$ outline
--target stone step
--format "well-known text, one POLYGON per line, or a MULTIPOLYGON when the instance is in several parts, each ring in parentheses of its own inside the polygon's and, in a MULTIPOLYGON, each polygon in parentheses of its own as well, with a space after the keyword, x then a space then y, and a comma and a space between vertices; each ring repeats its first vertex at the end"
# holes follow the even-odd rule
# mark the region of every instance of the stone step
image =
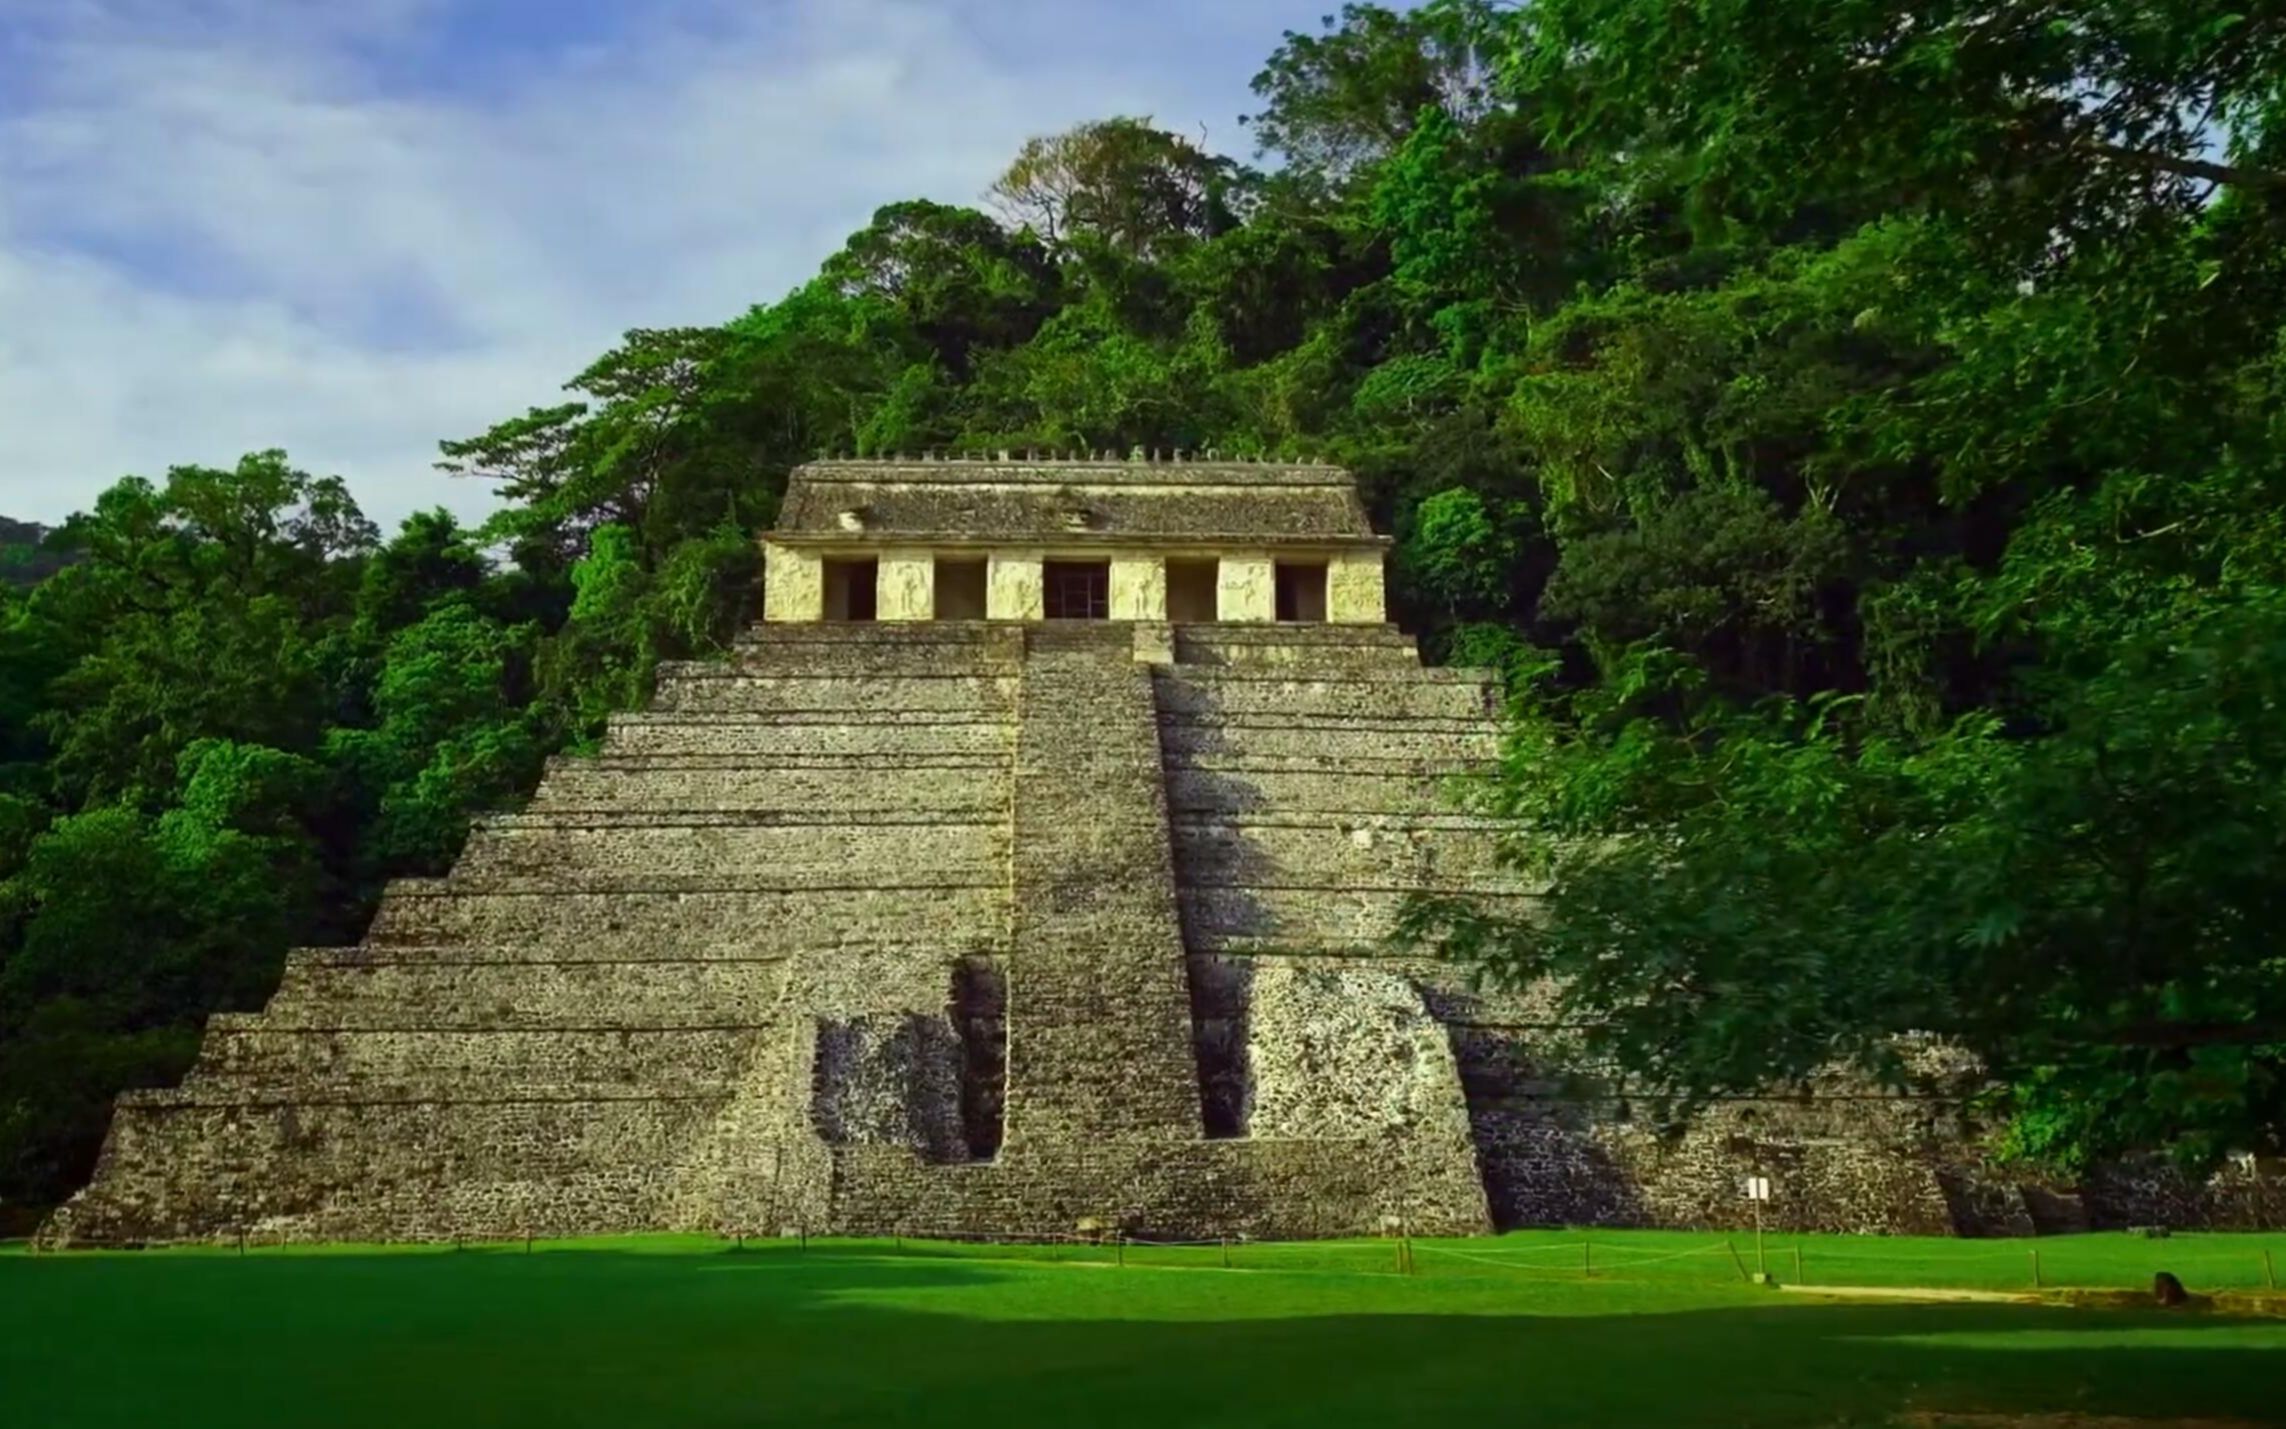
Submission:
POLYGON ((1177 822, 1173 830, 1177 874, 1184 888, 1317 887, 1337 890, 1404 887, 1519 894, 1533 887, 1525 877, 1499 864, 1496 845, 1479 822, 1452 815, 1364 816, 1341 822, 1307 823, 1286 815, 1271 815, 1249 823, 1218 817, 1177 822))
POLYGON ((1173 626, 1178 640, 1204 644, 1305 647, 1373 646, 1404 649, 1417 649, 1416 641, 1393 623, 1259 622, 1185 622, 1173 626))
POLYGON ((875 814, 946 815, 994 811, 1005 819, 1008 796, 1008 765, 1005 756, 958 757, 972 761, 879 767, 859 760, 825 766, 716 760, 706 764, 648 764, 640 760, 615 761, 613 766, 560 767, 547 776, 526 812, 530 814, 649 816, 790 815, 829 809, 852 818, 875 814))
MULTIPOLYGON (((1020 642, 999 646, 959 646, 932 644, 740 646, 714 667, 745 675, 805 674, 887 678, 956 675, 983 677, 1009 674, 1022 657, 1020 642)), ((679 665, 662 667, 662 677, 684 673, 679 665)))
POLYGON ((1288 666, 1316 669, 1387 669, 1419 666, 1416 643, 1393 626, 1213 624, 1175 626, 1174 653, 1178 666, 1288 666))
POLYGON ((942 715, 976 718, 1007 715, 1013 704, 1014 676, 949 673, 884 675, 874 674, 759 674, 713 667, 699 669, 662 675, 650 711, 656 714, 719 714, 764 716, 797 713, 812 715, 873 714, 924 718, 942 715))
POLYGON ((811 944, 776 942, 763 949, 710 948, 683 955, 629 957, 601 946, 535 947, 520 943, 366 942, 351 946, 293 949, 285 955, 289 976, 292 968, 413 968, 467 966, 581 967, 618 965, 673 968, 688 965, 773 965, 801 960, 816 964, 872 965, 882 959, 907 957, 948 966, 962 958, 1001 951, 1005 937, 938 948, 901 938, 871 942, 836 935, 811 944))
POLYGON ((666 1090, 682 1095, 728 1092, 739 1080, 774 1023, 731 1027, 436 1030, 423 1028, 300 1031, 226 1026, 211 1028, 186 1088, 231 1082, 316 1094, 329 1087, 344 1090, 494 1090, 505 1084, 566 1085, 630 1095, 666 1090))
POLYGON ((904 808, 845 810, 814 804, 792 809, 704 810, 700 809, 648 810, 613 807, 598 809, 529 809, 520 812, 483 814, 471 819, 471 832, 483 835, 489 844, 500 840, 537 839, 562 834, 595 835, 624 834, 637 838, 653 838, 681 832, 711 836, 718 831, 807 830, 815 841, 871 838, 879 831, 926 829, 962 830, 1006 823, 1005 799, 984 798, 958 809, 904 808))
POLYGON ((1157 682, 1161 720, 1183 723, 1263 716, 1302 721, 1334 719, 1490 721, 1495 709, 1491 687, 1476 680, 1305 679, 1259 677, 1206 681, 1164 676, 1157 682))
POLYGON ((1492 671, 1466 667, 1395 665, 1318 670, 1277 665, 1173 665, 1154 666, 1153 675, 1162 683, 1175 683, 1213 689, 1236 686, 1329 683, 1368 688, 1392 685, 1423 686, 1461 686, 1497 691, 1500 680, 1492 671))
POLYGON ((789 772, 822 774, 929 774, 937 771, 1006 770, 1009 750, 981 752, 851 754, 842 752, 772 758, 766 764, 737 756, 709 754, 666 755, 560 754, 549 757, 546 767, 549 775, 590 771, 637 777, 657 772, 705 772, 728 773, 789 772))
POLYGON ((1014 721, 1008 712, 877 709, 857 710, 792 708, 762 712, 648 710, 611 715, 607 726, 643 727, 648 726, 689 728, 796 727, 869 730, 901 730, 936 724, 1009 728, 1014 721))
POLYGON ((1133 659, 1134 627, 1130 622, 1076 621, 1048 621, 1023 625, 1023 647, 1027 657, 1042 653, 1082 653, 1096 655, 1112 661, 1133 659))
POLYGON ((1259 758, 1316 758, 1335 761, 1400 759, 1454 764, 1490 762, 1498 759, 1502 740, 1497 730, 1485 722, 1363 720, 1307 722, 1250 718, 1203 721, 1195 719, 1163 724, 1160 738, 1170 764, 1182 767, 1195 756, 1259 758))
POLYGON ((397 1109, 416 1114, 424 1122, 449 1124, 471 1109, 532 1108, 586 1121, 605 1108, 654 1106, 710 1111, 724 1107, 741 1091, 737 1078, 659 1087, 631 1087, 623 1081, 590 1082, 499 1078, 490 1081, 390 1079, 368 1076, 336 1077, 298 1072, 287 1078, 243 1076, 189 1077, 179 1087, 131 1090, 120 1095, 119 1106, 146 1109, 234 1109, 287 1117, 301 1123, 329 1111, 397 1109))
POLYGON ((510 816, 475 828, 451 876, 454 886, 496 886, 506 877, 557 888, 604 883, 665 888, 675 879, 697 886, 796 888, 810 887, 895 886, 923 873, 930 884, 992 882, 1004 876, 1007 848, 1005 815, 982 810, 967 823, 878 815, 810 818, 802 822, 645 825, 627 820, 596 823, 551 820, 546 816, 510 816))
MULTIPOLYGON (((1254 886, 1185 887, 1180 895, 1186 937, 1193 953, 1215 953, 1242 940, 1272 940, 1289 947, 1320 946, 1338 948, 1389 944, 1400 911, 1415 888, 1272 887, 1254 886)), ((1537 901, 1536 895, 1476 893, 1471 896, 1489 908, 1513 917, 1527 917, 1537 901)))
POLYGON ((819 622, 751 623, 733 639, 735 649, 778 649, 857 648, 886 649, 941 646, 959 649, 1006 649, 1023 627, 1005 623, 973 621, 869 622, 819 622))
POLYGON ((1463 778, 1497 771, 1498 759, 1459 762, 1434 758, 1383 757, 1369 754, 1330 756, 1322 754, 1230 754, 1193 751, 1169 761, 1170 772, 1223 775, 1236 779, 1283 775, 1332 775, 1355 778, 1463 778))
POLYGON ((367 937, 379 947, 486 946, 519 949, 541 960, 560 958, 567 949, 614 959, 741 958, 780 950, 881 946, 905 941, 919 947, 993 948, 1005 943, 1009 900, 1004 877, 987 884, 920 883, 907 887, 851 887, 684 891, 533 888, 483 891, 438 880, 402 880, 389 886, 367 937))
POLYGON ((1320 767, 1302 771, 1183 767, 1178 765, 1167 772, 1169 807, 1177 817, 1244 814, 1277 809, 1299 815, 1427 813, 1448 808, 1454 776, 1437 773, 1395 773, 1320 767))
POLYGON ((679 757, 704 756, 764 760, 834 756, 970 754, 1008 754, 1012 737, 1011 724, 1001 721, 898 717, 883 719, 828 721, 675 718, 627 716, 613 719, 606 733, 603 752, 616 757, 668 756, 679 757))
POLYGON ((436 1030, 529 1029, 591 1025, 599 1018, 630 1027, 706 1026, 722 1021, 760 1023, 772 1016, 786 985, 788 958, 780 956, 737 961, 540 963, 532 961, 351 963, 290 959, 278 990, 261 1014, 211 1019, 209 1026, 248 1030, 426 1027, 436 1030))

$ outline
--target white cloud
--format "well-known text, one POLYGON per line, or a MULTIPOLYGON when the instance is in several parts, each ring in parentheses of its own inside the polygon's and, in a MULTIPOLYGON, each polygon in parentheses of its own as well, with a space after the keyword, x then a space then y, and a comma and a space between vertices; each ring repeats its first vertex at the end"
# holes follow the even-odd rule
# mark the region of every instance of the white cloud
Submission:
POLYGON ((430 470, 436 444, 541 402, 628 327, 719 321, 794 286, 879 204, 915 195, 969 203, 1025 136, 1102 114, 1151 112, 1172 127, 1206 122, 1233 149, 1244 81, 1286 25, 1309 22, 1310 0, 1188 0, 1158 7, 1146 28, 1120 0, 804 0, 647 2, 591 42, 500 52, 473 83, 425 84, 401 62, 452 17, 448 0, 0 0, 0 104, 0 515, 55 520, 120 476, 284 445, 303 467, 345 475, 369 513, 388 522, 437 501, 474 514, 487 494, 430 470))

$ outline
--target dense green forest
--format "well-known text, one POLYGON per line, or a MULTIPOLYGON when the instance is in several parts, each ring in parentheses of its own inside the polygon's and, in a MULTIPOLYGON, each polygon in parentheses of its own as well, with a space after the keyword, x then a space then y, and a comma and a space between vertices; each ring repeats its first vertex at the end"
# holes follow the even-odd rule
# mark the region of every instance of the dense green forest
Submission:
POLYGON ((793 293, 713 328, 636 331, 569 383, 571 399, 442 446, 447 467, 496 486, 501 513, 477 531, 432 512, 384 538, 343 489, 275 452, 118 483, 48 540, 46 579, 0 592, 0 1202, 44 1204, 85 1175, 115 1090, 179 1077, 207 1012, 260 1005, 289 946, 354 940, 384 879, 447 867, 474 811, 514 804, 552 751, 581 748, 609 712, 640 702, 657 659, 718 650, 748 614, 758 577, 753 549, 794 464, 828 450, 1208 448, 1347 463, 1398 545, 1392 602, 1435 656, 1501 666, 1514 699, 1512 750, 1491 798, 1557 891, 1529 929, 1426 903, 1409 931, 1504 978, 1560 973, 1604 1052, 1675 1107, 1841 1062, 1902 1082, 1901 1033, 1941 1034, 1982 1058, 1997 1151, 2069 1173, 2093 1157, 2160 1149, 2198 1168, 2231 1151, 2279 1149, 2286 1048, 2286 182, 2286 13, 2190 0, 1858 0, 1804 7, 1737 0, 1439 0, 1407 13, 1354 4, 1267 59, 1243 161, 1126 117, 1031 142, 978 208, 893 202, 793 293))

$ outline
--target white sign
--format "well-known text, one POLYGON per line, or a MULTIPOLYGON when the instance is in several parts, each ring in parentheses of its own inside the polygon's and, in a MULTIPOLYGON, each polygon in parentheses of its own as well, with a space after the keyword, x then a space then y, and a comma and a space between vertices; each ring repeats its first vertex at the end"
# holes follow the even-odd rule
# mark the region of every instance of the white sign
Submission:
POLYGON ((1751 1176, 1743 1179, 1743 1191, 1745 1198, 1752 1201, 1765 1202, 1770 1200, 1771 1183, 1767 1177, 1751 1176))

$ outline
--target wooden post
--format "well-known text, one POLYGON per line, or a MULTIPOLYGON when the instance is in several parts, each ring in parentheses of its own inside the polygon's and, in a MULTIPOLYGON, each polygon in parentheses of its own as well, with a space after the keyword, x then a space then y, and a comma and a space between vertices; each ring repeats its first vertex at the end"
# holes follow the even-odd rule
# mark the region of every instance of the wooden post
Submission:
POLYGON ((1757 1198, 1752 1201, 1754 1208, 1754 1220, 1755 1242, 1757 1253, 1757 1283, 1767 1284, 1768 1280, 1761 1198, 1757 1198))
POLYGON ((2041 1288, 2043 1284, 2039 1258, 2039 1251, 2036 1246, 2029 1249, 2033 1288, 2041 1288))

